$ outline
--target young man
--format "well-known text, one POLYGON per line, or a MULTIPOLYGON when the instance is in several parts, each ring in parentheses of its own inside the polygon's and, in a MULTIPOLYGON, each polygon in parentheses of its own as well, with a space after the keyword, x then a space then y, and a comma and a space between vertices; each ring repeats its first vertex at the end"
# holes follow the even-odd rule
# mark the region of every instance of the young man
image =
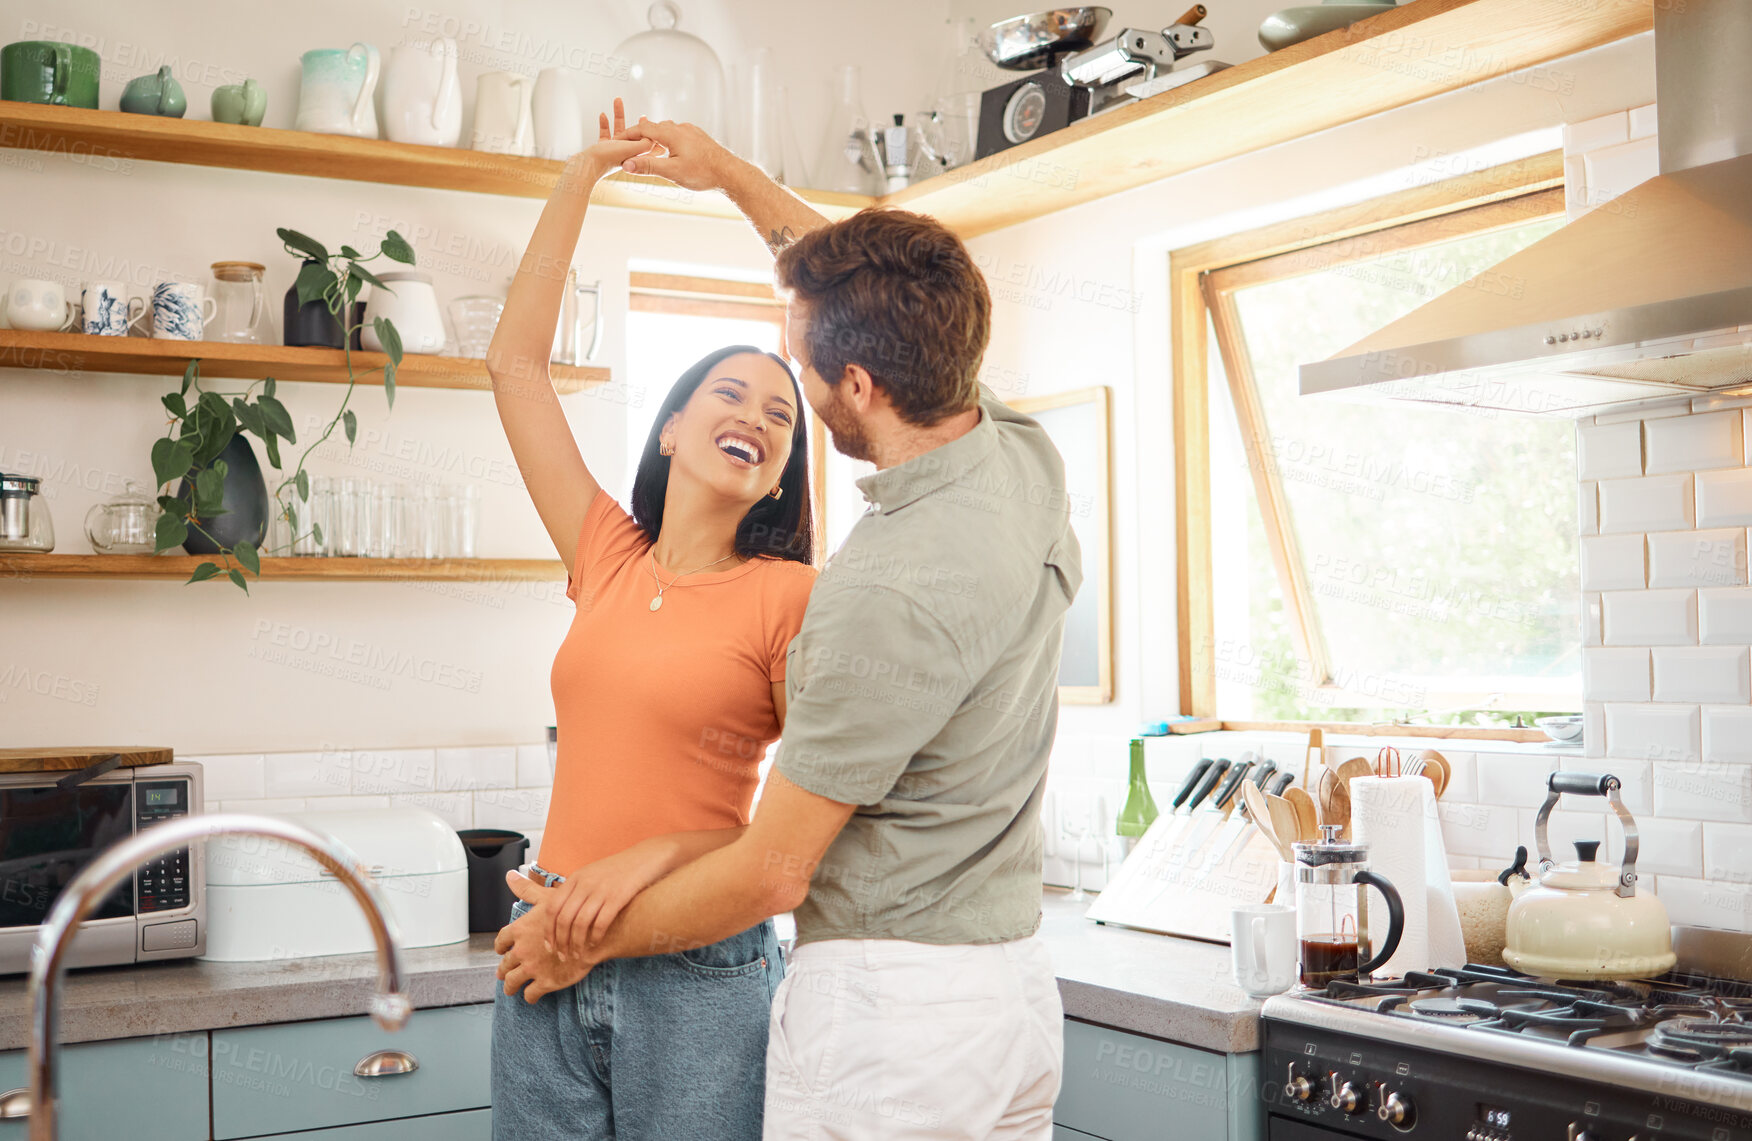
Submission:
POLYGON ((1069 525, 1062 461, 1041 427, 986 394, 975 379, 989 337, 990 295, 964 244, 933 220, 901 211, 868 211, 833 225, 691 125, 642 122, 615 135, 654 144, 626 167, 696 189, 723 189, 769 241, 787 303, 787 336, 809 400, 841 451, 881 469, 859 483, 871 507, 820 575, 787 662, 788 711, 778 758, 752 821, 742 836, 637 894, 601 937, 555 905, 555 891, 512 876, 514 891, 534 909, 499 934, 500 978, 529 1000, 576 983, 601 960, 674 952, 714 942, 783 911, 796 911, 798 943, 774 1003, 767 1057, 766 1138, 1048 1138, 1062 1066, 1062 1016, 1053 969, 1038 937, 1041 867, 1039 808, 1057 715, 1056 688, 1064 615, 1081 581, 1079 550, 1069 525))

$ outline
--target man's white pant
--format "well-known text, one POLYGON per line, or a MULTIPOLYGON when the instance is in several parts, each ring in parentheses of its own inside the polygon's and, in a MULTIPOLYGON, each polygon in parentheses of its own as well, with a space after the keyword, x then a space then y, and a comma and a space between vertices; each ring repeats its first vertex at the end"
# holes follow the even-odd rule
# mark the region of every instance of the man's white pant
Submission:
POLYGON ((1062 1008, 1048 952, 1038 936, 1003 944, 938 946, 894 940, 832 940, 806 944, 796 950, 773 1002, 766 1067, 764 1141, 864 1141, 870 1139, 1049 1141, 1063 1064, 1062 1008))

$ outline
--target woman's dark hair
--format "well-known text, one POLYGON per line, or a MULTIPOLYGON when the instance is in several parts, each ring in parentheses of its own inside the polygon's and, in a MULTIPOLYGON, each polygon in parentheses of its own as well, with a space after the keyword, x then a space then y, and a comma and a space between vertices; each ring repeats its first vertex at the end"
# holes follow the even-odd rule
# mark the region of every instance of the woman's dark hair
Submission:
POLYGON ((745 354, 765 357, 779 365, 792 383, 797 409, 789 457, 780 478, 781 499, 764 496, 743 516, 735 538, 736 553, 746 558, 764 556, 813 564, 815 540, 806 427, 803 417, 804 402, 797 380, 786 360, 749 345, 734 345, 709 353, 680 376, 657 411, 637 468, 632 493, 632 516, 654 544, 661 530, 671 459, 659 451, 662 432, 671 415, 684 407, 715 366, 730 357, 745 354))

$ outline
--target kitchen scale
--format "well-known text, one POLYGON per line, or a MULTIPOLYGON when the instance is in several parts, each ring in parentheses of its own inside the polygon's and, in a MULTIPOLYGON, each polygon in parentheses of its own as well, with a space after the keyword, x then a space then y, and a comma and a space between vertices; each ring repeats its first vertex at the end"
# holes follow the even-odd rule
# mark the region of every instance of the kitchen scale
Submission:
POLYGON ((1109 38, 1098 39, 1112 11, 1102 7, 1061 8, 1020 16, 994 24, 979 35, 980 46, 996 66, 1030 74, 986 92, 982 95, 975 158, 984 158, 1089 117, 1187 83, 1228 66, 1211 60, 1176 72, 1175 65, 1184 56, 1214 47, 1214 34, 1198 24, 1208 12, 1203 4, 1195 4, 1178 21, 1158 31, 1125 27, 1109 38))

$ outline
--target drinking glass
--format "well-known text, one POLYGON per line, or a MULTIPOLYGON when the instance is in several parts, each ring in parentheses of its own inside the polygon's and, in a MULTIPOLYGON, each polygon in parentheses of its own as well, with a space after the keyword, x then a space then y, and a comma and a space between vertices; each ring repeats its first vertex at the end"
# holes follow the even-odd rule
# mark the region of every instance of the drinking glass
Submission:
POLYGON ((447 485, 438 491, 439 557, 471 559, 475 557, 475 544, 479 510, 479 488, 473 485, 447 485))
POLYGON ((429 485, 412 486, 404 485, 401 502, 402 520, 399 537, 399 552, 402 557, 419 558, 434 558, 438 556, 437 500, 434 488, 429 485))
POLYGON ((297 508, 298 524, 293 550, 295 556, 326 556, 332 553, 332 528, 334 496, 333 481, 326 476, 310 480, 310 500, 297 508))
POLYGON ((332 535, 329 548, 331 554, 344 557, 357 557, 360 551, 359 504, 359 480, 344 477, 335 480, 332 513, 332 535))
POLYGON ((450 303, 449 312, 456 335, 457 355, 464 358, 485 359, 493 335, 503 310, 504 302, 502 298, 484 295, 457 297, 450 303))

